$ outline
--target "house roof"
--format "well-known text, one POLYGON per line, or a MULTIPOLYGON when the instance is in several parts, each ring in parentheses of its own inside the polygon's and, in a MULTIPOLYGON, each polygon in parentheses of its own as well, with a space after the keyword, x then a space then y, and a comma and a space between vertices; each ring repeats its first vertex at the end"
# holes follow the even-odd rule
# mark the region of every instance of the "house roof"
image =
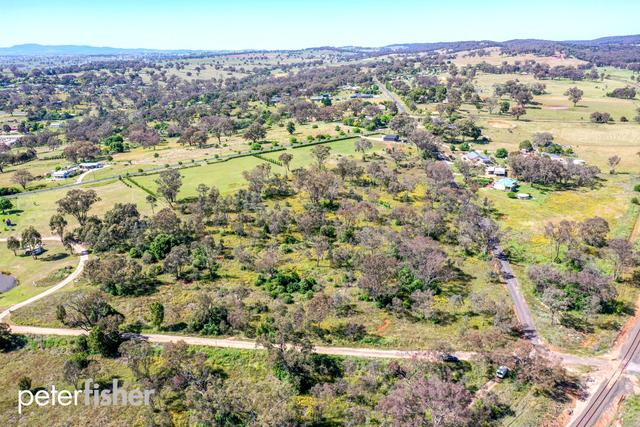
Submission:
POLYGON ((471 151, 465 154, 465 155, 467 159, 472 160, 480 159, 484 161, 487 160, 489 160, 489 157, 483 154, 476 151, 471 151))
POLYGON ((506 187, 511 187, 518 183, 517 182, 515 179, 511 178, 502 178, 496 182, 496 184, 500 184, 505 186, 506 187))

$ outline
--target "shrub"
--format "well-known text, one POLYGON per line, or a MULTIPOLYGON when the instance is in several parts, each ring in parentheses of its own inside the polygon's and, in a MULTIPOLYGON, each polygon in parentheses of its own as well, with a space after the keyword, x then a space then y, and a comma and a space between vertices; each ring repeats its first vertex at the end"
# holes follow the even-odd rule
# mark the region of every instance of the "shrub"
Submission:
POLYGON ((5 196, 20 193, 20 191, 18 188, 12 187, 0 187, 0 196, 5 196))
POLYGON ((531 142, 529 140, 525 140, 521 142, 520 141, 519 148, 520 150, 524 150, 529 151, 533 150, 533 146, 531 142))
POLYGON ((627 86, 623 88, 617 88, 607 94, 608 97, 613 97, 623 99, 634 99, 636 96, 636 89, 632 87, 628 86, 627 86))
POLYGON ((292 293, 298 293, 305 294, 316 289, 316 281, 312 278, 301 279, 296 271, 283 272, 277 271, 268 278, 260 274, 256 280, 256 286, 263 287, 270 295, 273 298, 281 297, 284 302, 288 304, 293 302, 292 293))
POLYGON ((507 157, 508 155, 508 151, 504 148, 498 148, 495 153, 495 156, 498 158, 502 159, 507 157))
POLYGON ((19 390, 23 391, 30 390, 32 386, 32 380, 30 377, 24 376, 20 378, 18 382, 18 386, 19 390))
POLYGON ((512 192, 508 192, 507 195, 507 197, 511 199, 515 199, 517 198, 516 194, 512 192))
POLYGON ((611 118, 609 113, 603 112, 593 112, 590 117, 591 121, 592 122, 601 124, 609 122, 611 118))
POLYGON ((634 187, 634 191, 639 192, 640 192, 640 184, 636 184, 634 187))

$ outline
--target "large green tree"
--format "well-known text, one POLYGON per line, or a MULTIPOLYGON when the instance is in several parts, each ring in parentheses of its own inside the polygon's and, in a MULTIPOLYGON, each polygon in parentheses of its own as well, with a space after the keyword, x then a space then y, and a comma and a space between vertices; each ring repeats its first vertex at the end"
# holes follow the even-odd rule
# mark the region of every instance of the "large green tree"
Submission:
POLYGON ((176 202, 178 193, 182 185, 182 178, 178 170, 171 169, 160 172, 158 179, 155 181, 158 186, 157 192, 172 206, 176 202))
POLYGON ((36 249, 42 246, 42 239, 41 234, 32 226, 30 226, 22 232, 21 238, 21 242, 22 248, 29 251, 34 259, 37 259, 36 249))
POLYGON ((89 210, 94 203, 100 200, 95 190, 85 190, 73 189, 68 192, 65 197, 57 201, 58 207, 58 212, 61 214, 68 214, 76 218, 80 225, 84 225, 87 219, 89 210))
POLYGON ((66 220, 63 215, 55 214, 50 217, 49 225, 52 232, 60 237, 61 241, 63 240, 65 227, 68 225, 66 220))

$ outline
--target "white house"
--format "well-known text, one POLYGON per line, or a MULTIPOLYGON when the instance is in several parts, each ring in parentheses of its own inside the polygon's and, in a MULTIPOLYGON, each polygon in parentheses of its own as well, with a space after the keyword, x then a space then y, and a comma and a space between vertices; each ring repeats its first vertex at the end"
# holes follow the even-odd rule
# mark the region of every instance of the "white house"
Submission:
POLYGON ((66 179, 76 175, 80 172, 78 167, 71 167, 71 168, 63 169, 56 171, 52 172, 51 176, 55 179, 66 179))
POLYGON ((98 169, 103 167, 104 166, 103 163, 99 162, 89 162, 85 163, 80 163, 79 166, 80 168, 85 170, 98 169))
POLYGON ((514 191, 518 185, 516 180, 512 178, 503 178, 493 183, 493 188, 498 190, 505 191, 514 191))
POLYGON ((507 176, 507 172, 506 168, 502 167, 495 167, 494 171, 494 175, 499 176, 507 176))
POLYGON ((506 176, 507 172, 505 167, 498 167, 490 166, 486 168, 486 174, 489 175, 502 176, 506 176))

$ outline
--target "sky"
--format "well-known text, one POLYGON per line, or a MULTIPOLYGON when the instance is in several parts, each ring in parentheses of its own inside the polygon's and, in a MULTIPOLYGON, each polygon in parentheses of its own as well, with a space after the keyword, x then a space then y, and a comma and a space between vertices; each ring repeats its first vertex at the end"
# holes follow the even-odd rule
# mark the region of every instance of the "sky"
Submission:
POLYGON ((0 0, 0 47, 24 43, 89 45, 128 48, 226 50, 249 49, 294 49, 323 46, 381 46, 399 43, 474 40, 484 39, 502 41, 517 38, 540 38, 556 40, 589 39, 605 36, 640 34, 640 0, 609 0, 605 2, 588 0, 437 0, 321 0, 225 0, 0 0))

